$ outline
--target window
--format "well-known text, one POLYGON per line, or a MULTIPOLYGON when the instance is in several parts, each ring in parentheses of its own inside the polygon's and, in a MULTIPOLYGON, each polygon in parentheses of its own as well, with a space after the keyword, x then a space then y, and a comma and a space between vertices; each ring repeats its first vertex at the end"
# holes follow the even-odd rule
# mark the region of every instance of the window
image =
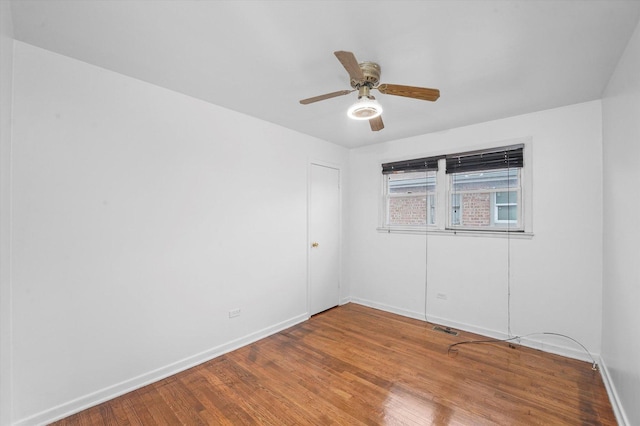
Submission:
POLYGON ((446 172, 449 178, 450 212, 447 227, 457 229, 490 230, 522 230, 522 204, 521 171, 523 164, 523 145, 451 155, 446 156, 446 172))
POLYGON ((388 228, 393 227, 424 227, 436 224, 437 198, 436 194, 438 161, 441 157, 428 157, 419 159, 383 164, 384 186, 384 226, 388 228))
POLYGON ((450 219, 448 226, 452 228, 479 229, 492 229, 519 228, 520 196, 520 168, 494 170, 471 173, 454 173, 449 175, 449 192, 451 196, 450 219))
POLYGON ((436 199, 435 195, 436 171, 426 171, 424 172, 411 172, 386 175, 386 222, 387 226, 423 226, 427 224, 431 225, 435 224, 436 212, 436 199))
POLYGON ((406 230, 410 232, 417 229, 445 230, 490 231, 524 231, 523 188, 524 144, 505 147, 382 164, 384 182, 382 212, 384 230, 406 230))

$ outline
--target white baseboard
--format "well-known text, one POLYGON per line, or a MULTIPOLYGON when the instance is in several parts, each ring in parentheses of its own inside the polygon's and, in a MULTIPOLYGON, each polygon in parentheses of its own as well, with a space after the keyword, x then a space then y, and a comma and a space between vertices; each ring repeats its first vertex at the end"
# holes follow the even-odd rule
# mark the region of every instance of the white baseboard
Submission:
POLYGON ((424 314, 420 312, 416 312, 403 309, 399 308, 389 305, 381 303, 359 298, 352 297, 350 302, 377 309, 396 314, 403 316, 420 320, 425 320, 424 314))
POLYGON ((303 314, 218 346, 188 357, 165 366, 89 394, 20 420, 13 424, 16 426, 44 425, 63 418, 150 384, 163 379, 237 349, 257 341, 309 319, 309 314, 303 314))
MULTIPOLYGON (((592 362, 591 358, 580 348, 574 348, 547 342, 540 338, 543 335, 539 335, 538 338, 530 337, 524 337, 515 342, 524 346, 582 361, 592 362)), ((506 333, 470 324, 459 322, 444 318, 428 315, 426 320, 431 323, 441 325, 495 339, 505 339, 509 337, 506 333)), ((423 312, 416 312, 364 299, 356 298, 350 300, 355 303, 407 317, 425 321, 425 316, 423 312)), ((598 354, 593 354, 595 358, 598 354)))
MULTIPOLYGON (((598 360, 597 354, 593 354, 594 359, 580 347, 569 339, 567 342, 575 347, 548 342, 545 338, 544 334, 540 333, 527 337, 523 337, 513 340, 513 343, 541 351, 591 363, 598 360)), ((506 333, 495 330, 480 327, 437 317, 429 316, 429 321, 442 325, 492 338, 501 340, 509 337, 506 333)))
POLYGON ((631 424, 622 405, 615 386, 604 360, 600 356, 599 362, 600 372, 614 412, 617 421, 620 426, 626 426, 631 424))

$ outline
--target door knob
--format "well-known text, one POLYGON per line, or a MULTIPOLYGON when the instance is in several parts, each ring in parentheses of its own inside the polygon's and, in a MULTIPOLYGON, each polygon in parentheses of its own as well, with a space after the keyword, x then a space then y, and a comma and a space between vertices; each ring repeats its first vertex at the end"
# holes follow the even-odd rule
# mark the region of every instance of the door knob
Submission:
POLYGON ((312 244, 312 248, 313 246, 314 248, 319 246, 319 243, 317 242, 313 242, 312 244))

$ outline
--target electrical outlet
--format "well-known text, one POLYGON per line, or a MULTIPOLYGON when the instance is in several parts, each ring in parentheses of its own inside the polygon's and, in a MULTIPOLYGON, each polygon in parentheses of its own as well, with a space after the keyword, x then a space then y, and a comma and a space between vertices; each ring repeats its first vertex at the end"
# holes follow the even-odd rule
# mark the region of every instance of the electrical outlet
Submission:
POLYGON ((443 293, 437 293, 437 299, 446 300, 447 300, 447 295, 443 293))
POLYGON ((240 308, 236 308, 229 311, 229 318, 231 318, 235 317, 240 316, 241 312, 241 310, 240 308))

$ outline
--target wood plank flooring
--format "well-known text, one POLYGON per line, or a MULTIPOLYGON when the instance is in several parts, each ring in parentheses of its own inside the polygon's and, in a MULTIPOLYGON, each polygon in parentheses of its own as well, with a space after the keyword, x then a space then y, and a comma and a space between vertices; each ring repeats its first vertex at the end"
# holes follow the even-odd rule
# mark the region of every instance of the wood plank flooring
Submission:
POLYGON ((449 344, 469 340, 483 340, 482 336, 462 332, 457 337, 432 330, 434 325, 354 304, 348 304, 320 314, 305 322, 255 343, 57 422, 56 425, 234 425, 241 424, 290 425, 495 425, 615 425, 616 421, 599 372, 593 371, 590 364, 519 346, 511 349, 506 343, 459 345, 457 353, 447 354, 449 344))

